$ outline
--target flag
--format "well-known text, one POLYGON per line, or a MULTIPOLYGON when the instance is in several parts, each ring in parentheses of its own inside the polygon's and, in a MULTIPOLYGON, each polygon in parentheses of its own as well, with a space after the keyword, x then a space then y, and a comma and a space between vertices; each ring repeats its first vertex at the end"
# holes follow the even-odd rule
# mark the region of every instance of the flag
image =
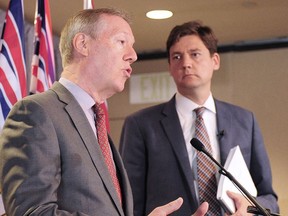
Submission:
MULTIPOLYGON (((103 111, 104 109, 105 115, 105 119, 107 131, 110 132, 110 125, 109 121, 108 106, 107 101, 105 101, 105 102, 101 104, 103 111)), ((86 9, 92 9, 94 8, 94 4, 93 0, 83 0, 83 6, 84 4, 83 8, 86 9)))
POLYGON ((25 54, 24 51, 24 17, 23 0, 11 0, 7 10, 2 32, 0 43, 0 101, 1 105, 0 107, 1 111, 0 116, 0 131, 2 128, 5 120, 11 108, 16 102, 22 98, 27 95, 26 76, 25 54))
POLYGON ((84 6, 83 8, 86 9, 93 9, 94 8, 94 4, 93 0, 83 0, 84 6))
POLYGON ((56 78, 54 56, 54 52, 52 36, 52 26, 51 22, 50 11, 49 0, 37 0, 36 3, 35 21, 34 23, 35 33, 34 46, 35 44, 34 50, 34 54, 32 58, 31 76, 30 89, 31 94, 35 93, 39 93, 45 91, 51 87, 56 78))

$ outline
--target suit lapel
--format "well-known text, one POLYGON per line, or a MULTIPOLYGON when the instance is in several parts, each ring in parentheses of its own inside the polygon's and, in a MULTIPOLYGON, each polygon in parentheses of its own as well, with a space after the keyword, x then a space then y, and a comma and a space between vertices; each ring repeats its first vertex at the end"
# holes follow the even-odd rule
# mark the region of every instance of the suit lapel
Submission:
POLYGON ((223 166, 225 162, 231 148, 233 148, 232 144, 236 141, 234 140, 233 142, 233 138, 231 135, 230 128, 232 128, 232 122, 233 118, 230 111, 224 103, 215 99, 216 113, 216 117, 218 132, 218 138, 220 150, 221 159, 221 163, 223 166), (221 131, 224 131, 224 134, 220 134, 221 131))
POLYGON ((181 170, 182 169, 189 186, 190 192, 191 192, 191 196, 196 200, 195 191, 193 181, 193 177, 189 160, 185 142, 182 129, 180 123, 176 109, 175 104, 175 95, 166 105, 163 110, 163 114, 165 115, 161 122, 164 130, 166 134, 175 153, 177 159, 179 162, 181 170))
POLYGON ((66 88, 65 88, 59 83, 55 83, 52 90, 54 90, 59 96, 60 100, 67 104, 66 109, 67 112, 74 124, 75 128, 78 132, 91 158, 96 169, 103 181, 103 183, 106 187, 107 190, 111 196, 118 210, 120 215, 124 215, 123 210, 119 201, 116 191, 113 184, 100 148, 98 142, 92 129, 87 119, 84 117, 85 115, 82 109, 78 103, 66 88))

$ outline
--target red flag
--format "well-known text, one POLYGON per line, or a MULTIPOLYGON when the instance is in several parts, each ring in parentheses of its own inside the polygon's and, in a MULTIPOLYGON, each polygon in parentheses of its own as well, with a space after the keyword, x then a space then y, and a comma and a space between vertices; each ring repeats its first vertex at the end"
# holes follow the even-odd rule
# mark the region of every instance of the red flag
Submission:
MULTIPOLYGON (((110 132, 110 125, 109 121, 108 106, 107 101, 106 101, 100 105, 102 106, 102 107, 105 113, 105 119, 107 131, 110 132)), ((83 0, 84 7, 82 8, 87 9, 92 9, 94 8, 94 4, 93 0, 83 0)))
POLYGON ((0 107, 1 111, 0 118, 0 131, 11 108, 18 100, 27 95, 25 55, 24 50, 24 25, 23 0, 11 0, 8 7, 3 28, 0 44, 0 101, 1 105, 0 107))
POLYGON ((45 91, 51 87, 56 78, 54 56, 54 50, 53 46, 51 21, 50 12, 49 0, 37 0, 36 4, 35 23, 35 41, 34 54, 32 60, 32 68, 30 88, 30 93, 37 93, 45 91))

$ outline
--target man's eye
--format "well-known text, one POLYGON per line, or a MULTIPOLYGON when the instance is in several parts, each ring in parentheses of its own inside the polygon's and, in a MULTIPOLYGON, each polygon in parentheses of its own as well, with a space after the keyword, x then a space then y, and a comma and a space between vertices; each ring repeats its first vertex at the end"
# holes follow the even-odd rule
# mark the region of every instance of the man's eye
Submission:
POLYGON ((195 57, 199 57, 200 55, 200 53, 192 53, 191 56, 195 57))
POLYGON ((180 55, 175 55, 171 57, 173 58, 171 59, 178 60, 181 58, 180 55))

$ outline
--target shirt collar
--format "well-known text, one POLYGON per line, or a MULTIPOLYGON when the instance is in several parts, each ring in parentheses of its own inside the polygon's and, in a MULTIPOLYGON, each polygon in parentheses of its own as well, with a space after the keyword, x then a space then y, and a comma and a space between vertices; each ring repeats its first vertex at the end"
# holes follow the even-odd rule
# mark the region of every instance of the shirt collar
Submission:
POLYGON ((69 80, 62 77, 59 80, 60 83, 66 88, 70 91, 70 92, 75 98, 82 108, 82 109, 86 110, 91 109, 91 108, 95 103, 95 102, 91 96, 85 91, 80 87, 74 83, 69 80))
POLYGON ((203 105, 199 105, 186 97, 177 92, 175 97, 176 101, 176 107, 177 111, 184 114, 185 115, 193 113, 191 111, 199 107, 204 107, 208 110, 209 110, 215 114, 216 114, 216 109, 214 100, 211 91, 209 96, 207 99, 204 103, 203 105))

